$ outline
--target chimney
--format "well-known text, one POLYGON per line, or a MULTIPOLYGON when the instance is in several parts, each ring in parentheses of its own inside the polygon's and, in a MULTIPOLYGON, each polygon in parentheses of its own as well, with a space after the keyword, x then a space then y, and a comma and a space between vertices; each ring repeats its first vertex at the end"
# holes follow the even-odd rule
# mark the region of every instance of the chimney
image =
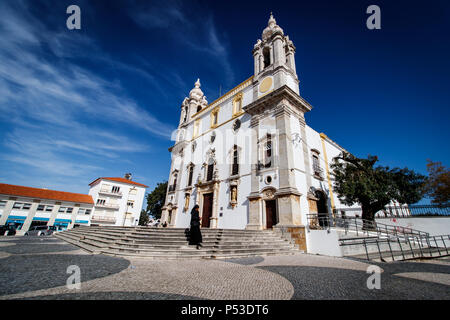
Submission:
POLYGON ((130 173, 126 173, 124 176, 125 179, 130 180, 131 180, 131 178, 132 174, 130 173))

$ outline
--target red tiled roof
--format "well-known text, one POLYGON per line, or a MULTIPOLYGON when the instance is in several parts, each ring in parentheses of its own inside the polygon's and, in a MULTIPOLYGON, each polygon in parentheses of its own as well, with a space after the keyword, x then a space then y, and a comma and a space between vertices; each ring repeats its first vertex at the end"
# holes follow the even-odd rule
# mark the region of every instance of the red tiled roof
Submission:
POLYGON ((118 182, 135 185, 147 188, 148 186, 145 185, 140 183, 134 182, 134 181, 123 178, 117 177, 101 177, 88 184, 90 185, 94 184, 96 181, 100 180, 100 179, 113 181, 118 182))
POLYGON ((63 201, 79 203, 83 203, 94 204, 93 200, 91 196, 87 194, 82 194, 51 190, 14 185, 0 183, 0 194, 8 195, 13 196, 19 196, 32 198, 43 199, 47 199, 63 201))

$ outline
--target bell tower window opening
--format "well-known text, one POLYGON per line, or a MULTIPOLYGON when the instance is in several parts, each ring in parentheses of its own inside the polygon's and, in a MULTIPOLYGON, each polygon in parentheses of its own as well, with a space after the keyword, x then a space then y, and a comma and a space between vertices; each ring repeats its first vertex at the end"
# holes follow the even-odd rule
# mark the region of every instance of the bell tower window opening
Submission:
POLYGON ((270 49, 269 47, 265 47, 263 50, 263 58, 264 68, 268 67, 271 63, 270 54, 270 49))
POLYGON ((188 107, 185 107, 185 111, 184 116, 183 123, 187 121, 188 111, 188 107))
POLYGON ((199 105, 197 108, 197 112, 200 112, 202 109, 203 108, 199 105))

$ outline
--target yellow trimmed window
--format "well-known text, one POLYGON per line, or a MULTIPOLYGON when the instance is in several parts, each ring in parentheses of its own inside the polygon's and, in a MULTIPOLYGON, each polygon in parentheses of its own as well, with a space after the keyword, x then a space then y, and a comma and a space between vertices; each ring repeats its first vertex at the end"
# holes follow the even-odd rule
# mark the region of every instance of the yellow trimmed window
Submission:
POLYGON ((243 106, 242 100, 243 102, 243 96, 242 92, 239 92, 233 99, 233 116, 235 116, 239 115, 243 113, 242 104, 243 106))
POLYGON ((218 123, 218 120, 219 108, 214 109, 211 113, 211 128, 213 128, 217 127, 218 123))
POLYGON ((196 119, 194 123, 193 136, 193 138, 195 138, 199 135, 200 129, 200 124, 201 119, 196 119))

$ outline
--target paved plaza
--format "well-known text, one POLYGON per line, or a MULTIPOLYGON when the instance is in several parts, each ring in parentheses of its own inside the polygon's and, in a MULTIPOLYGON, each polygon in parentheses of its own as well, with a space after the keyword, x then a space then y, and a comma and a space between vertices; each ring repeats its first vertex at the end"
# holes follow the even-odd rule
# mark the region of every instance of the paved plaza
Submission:
POLYGON ((381 289, 368 289, 367 284, 369 263, 352 259, 327 257, 305 254, 248 258, 227 260, 154 260, 142 258, 124 258, 101 255, 91 255, 74 246, 53 237, 1 237, 0 242, 0 299, 174 299, 256 299, 260 300, 319 299, 450 299, 450 258, 410 262, 376 263, 381 269, 381 289), (71 264, 80 267, 81 284, 79 289, 69 289, 66 284, 71 274, 66 271, 71 264))

